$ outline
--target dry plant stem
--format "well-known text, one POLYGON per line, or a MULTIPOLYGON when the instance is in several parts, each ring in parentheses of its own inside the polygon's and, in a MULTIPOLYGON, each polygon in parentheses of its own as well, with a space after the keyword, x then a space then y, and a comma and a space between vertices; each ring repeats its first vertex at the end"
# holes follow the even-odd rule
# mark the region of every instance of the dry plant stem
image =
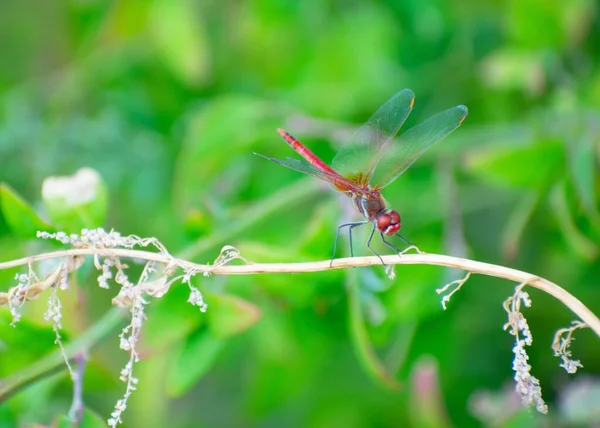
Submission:
MULTIPOLYGON (((73 249, 47 253, 20 259, 8 262, 0 263, 0 269, 4 269, 27 265, 42 260, 83 255, 113 256, 145 259, 167 264, 175 264, 187 269, 195 269, 201 273, 209 274, 232 275, 264 274, 269 273, 304 273, 363 266, 380 266, 381 262, 377 256, 335 259, 331 268, 329 260, 301 263, 283 263, 232 265, 220 266, 196 264, 185 260, 171 258, 160 253, 122 249, 73 249)), ((473 274, 479 274, 497 277, 520 283, 525 283, 529 286, 539 289, 553 296, 563 303, 600 337, 600 319, 580 301, 555 283, 535 275, 518 270, 497 265, 461 258, 443 255, 420 253, 422 254, 410 254, 382 256, 385 263, 390 265, 405 264, 422 264, 449 267, 465 270, 473 274)))
POLYGON ((83 416, 84 409, 83 392, 83 379, 85 367, 87 360, 87 352, 85 351, 74 355, 73 357, 75 368, 76 368, 72 375, 74 387, 73 390, 73 399, 71 407, 68 413, 69 420, 76 423, 80 422, 83 416))

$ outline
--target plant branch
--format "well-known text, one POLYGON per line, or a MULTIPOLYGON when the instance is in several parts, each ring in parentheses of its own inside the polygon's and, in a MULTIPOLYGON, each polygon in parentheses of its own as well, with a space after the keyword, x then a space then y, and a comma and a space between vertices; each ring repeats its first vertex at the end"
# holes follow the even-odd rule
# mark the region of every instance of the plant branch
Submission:
MULTIPOLYGON (((382 265, 380 259, 374 256, 336 259, 330 268, 330 260, 300 263, 274 263, 268 264, 250 263, 242 265, 218 265, 198 264, 159 253, 125 249, 114 249, 82 248, 46 253, 7 262, 0 263, 0 269, 4 269, 27 265, 40 260, 89 255, 94 255, 104 257, 123 257, 143 259, 166 264, 176 265, 185 269, 193 269, 199 273, 225 275, 238 275, 280 273, 306 273, 353 267, 382 265)), ((529 286, 539 289, 553 296, 563 303, 600 337, 600 319, 578 299, 556 284, 548 280, 533 274, 502 266, 461 258, 443 255, 421 253, 411 254, 381 256, 387 265, 420 264, 450 267, 465 270, 473 274, 481 274, 505 279, 519 283, 525 283, 529 286)))

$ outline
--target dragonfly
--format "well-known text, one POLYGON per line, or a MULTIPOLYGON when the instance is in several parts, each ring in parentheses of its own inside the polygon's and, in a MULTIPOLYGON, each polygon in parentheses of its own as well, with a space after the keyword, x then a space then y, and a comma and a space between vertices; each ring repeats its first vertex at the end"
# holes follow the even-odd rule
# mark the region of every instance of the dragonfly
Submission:
POLYGON ((373 226, 367 241, 367 248, 385 264, 381 256, 374 251, 371 244, 375 231, 379 233, 384 244, 399 254, 399 249, 385 238, 396 235, 409 245, 414 245, 398 233, 401 227, 401 218, 398 211, 387 208, 381 191, 400 176, 430 147, 447 136, 462 124, 468 113, 467 107, 463 105, 456 106, 435 115, 396 137, 414 107, 415 94, 409 89, 405 89, 397 93, 379 108, 366 123, 358 129, 336 154, 329 166, 307 147, 285 130, 281 129, 277 130, 286 143, 304 160, 289 157, 283 160, 257 154, 262 157, 283 166, 328 182, 334 189, 348 196, 359 213, 363 216, 364 220, 345 223, 338 226, 334 243, 332 262, 335 257, 338 239, 342 230, 348 228, 350 248, 350 255, 354 256, 352 244, 352 229, 370 222, 373 226))

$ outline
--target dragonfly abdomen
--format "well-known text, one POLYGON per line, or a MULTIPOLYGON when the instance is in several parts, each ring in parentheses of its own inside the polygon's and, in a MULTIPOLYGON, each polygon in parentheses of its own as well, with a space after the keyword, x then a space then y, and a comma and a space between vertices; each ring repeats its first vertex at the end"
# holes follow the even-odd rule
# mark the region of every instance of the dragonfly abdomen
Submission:
POLYGON ((339 174, 326 164, 303 144, 286 131, 282 129, 277 129, 278 132, 293 150, 294 150, 307 161, 311 164, 316 167, 320 170, 330 174, 337 177, 341 177, 339 174))

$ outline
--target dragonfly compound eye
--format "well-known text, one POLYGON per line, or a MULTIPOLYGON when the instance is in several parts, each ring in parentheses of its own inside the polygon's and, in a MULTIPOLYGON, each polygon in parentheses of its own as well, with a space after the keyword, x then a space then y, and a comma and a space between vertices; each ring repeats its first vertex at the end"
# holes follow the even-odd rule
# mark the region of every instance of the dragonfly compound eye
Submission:
POLYGON ((401 221, 399 213, 396 211, 391 211, 389 215, 390 215, 391 225, 400 225, 401 221))
POLYGON ((377 218, 377 230, 389 236, 396 234, 401 227, 399 214, 395 211, 391 211, 380 214, 377 218))

